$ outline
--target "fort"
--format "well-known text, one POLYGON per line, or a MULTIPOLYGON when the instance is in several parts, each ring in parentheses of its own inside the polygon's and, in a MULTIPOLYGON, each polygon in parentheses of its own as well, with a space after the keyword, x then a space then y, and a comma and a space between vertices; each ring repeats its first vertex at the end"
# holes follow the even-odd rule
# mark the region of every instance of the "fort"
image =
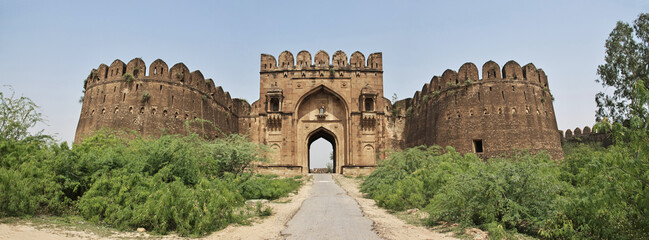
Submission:
POLYGON ((116 59, 109 67, 104 64, 92 70, 84 84, 85 92, 81 114, 75 138, 76 143, 101 128, 136 130, 144 135, 185 134, 189 131, 198 133, 207 138, 217 138, 232 133, 246 134, 250 140, 270 147, 269 162, 258 167, 260 171, 285 175, 305 174, 310 171, 309 153, 311 144, 320 137, 330 142, 334 150, 334 172, 353 175, 370 173, 379 159, 384 158, 387 150, 423 145, 453 146, 459 153, 474 153, 483 158, 510 154, 517 150, 546 151, 555 159, 562 159, 561 140, 564 135, 558 131, 546 74, 531 63, 522 67, 514 61, 507 62, 502 69, 495 62, 489 61, 483 65, 481 79, 476 64, 466 63, 457 70, 447 70, 440 76, 435 76, 410 98, 392 102, 383 96, 383 70, 382 53, 373 53, 367 56, 356 51, 348 58, 345 52, 337 51, 331 57, 325 51, 318 51, 313 58, 310 52, 300 51, 295 58, 290 51, 284 51, 277 57, 261 54, 259 99, 251 104, 244 100, 233 98, 210 79, 205 79, 199 70, 191 72, 183 63, 176 64, 170 69, 160 58, 151 63, 147 76, 145 63, 139 57, 126 64, 116 59))

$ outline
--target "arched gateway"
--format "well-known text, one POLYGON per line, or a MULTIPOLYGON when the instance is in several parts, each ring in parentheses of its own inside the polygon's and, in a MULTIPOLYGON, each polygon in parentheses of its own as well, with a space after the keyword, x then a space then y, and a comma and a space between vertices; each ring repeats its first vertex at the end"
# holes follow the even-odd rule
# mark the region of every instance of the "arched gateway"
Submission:
POLYGON ((382 58, 381 53, 370 54, 366 63, 364 55, 356 51, 349 60, 343 51, 335 52, 331 60, 326 52, 320 50, 315 56, 315 63, 312 63, 311 54, 305 51, 298 53, 296 65, 292 53, 285 51, 276 60, 272 55, 261 54, 260 87, 260 99, 252 104, 250 117, 247 122, 251 139, 258 142, 271 146, 270 161, 260 166, 261 171, 283 175, 290 174, 304 174, 309 172, 309 153, 312 141, 323 138, 332 144, 334 152, 334 173, 354 174, 369 173, 376 165, 376 158, 386 147, 388 136, 386 129, 387 120, 385 115, 391 106, 390 102, 383 97, 382 58))

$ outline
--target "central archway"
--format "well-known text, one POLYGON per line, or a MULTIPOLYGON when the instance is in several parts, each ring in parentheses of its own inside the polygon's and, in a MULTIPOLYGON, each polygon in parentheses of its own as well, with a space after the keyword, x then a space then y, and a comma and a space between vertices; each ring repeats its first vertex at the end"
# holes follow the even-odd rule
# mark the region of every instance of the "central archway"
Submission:
POLYGON ((336 173, 342 173, 342 168, 347 164, 349 144, 348 140, 349 130, 348 132, 349 120, 348 116, 349 112, 348 105, 342 96, 324 85, 319 85, 306 92, 300 99, 296 106, 296 136, 297 151, 295 155, 296 164, 302 168, 302 173, 305 174, 310 171, 310 148, 313 141, 323 138, 332 144, 334 162, 334 166, 332 170, 336 173))
POLYGON ((337 173, 336 171, 337 163, 336 150, 337 140, 333 133, 328 130, 324 128, 319 128, 312 132, 308 138, 307 143, 308 152, 308 156, 309 156, 307 169, 311 172, 311 147, 312 143, 321 138, 327 141, 331 144, 333 152, 332 154, 333 158, 333 164, 332 169, 333 173, 337 173))

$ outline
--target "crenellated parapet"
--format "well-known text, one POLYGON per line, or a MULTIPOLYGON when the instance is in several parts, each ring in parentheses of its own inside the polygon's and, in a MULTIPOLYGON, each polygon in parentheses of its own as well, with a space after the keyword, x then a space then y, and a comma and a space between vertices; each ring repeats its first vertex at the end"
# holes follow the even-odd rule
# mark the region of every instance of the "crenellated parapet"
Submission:
POLYGON ((101 64, 97 69, 93 69, 84 83, 85 93, 81 115, 75 141, 80 141, 83 137, 101 128, 122 128, 134 130, 138 130, 146 135, 159 135, 164 133, 181 134, 186 133, 185 122, 208 120, 210 127, 201 126, 201 131, 208 129, 205 135, 209 138, 217 137, 227 133, 238 132, 237 119, 242 112, 247 112, 249 107, 243 106, 248 103, 234 102, 229 93, 224 91, 220 86, 216 86, 212 79, 205 79, 201 71, 191 71, 182 63, 178 63, 169 68, 164 61, 157 59, 149 65, 148 74, 146 65, 142 59, 136 57, 126 64, 118 59, 112 62, 110 66, 101 64))
POLYGON ((612 140, 609 133, 605 132, 600 132, 595 129, 591 129, 589 126, 585 126, 583 129, 578 127, 573 130, 569 129, 563 131, 559 131, 562 142, 581 143, 601 143, 604 147, 608 146, 612 144, 612 140))
POLYGON ((482 67, 482 78, 478 78, 479 74, 478 69, 475 64, 468 62, 462 65, 457 72, 448 68, 441 76, 435 76, 427 83, 423 87, 418 96, 413 97, 413 102, 419 102, 423 96, 432 94, 436 95, 444 91, 451 89, 456 89, 469 86, 468 85, 489 83, 496 84, 519 83, 537 86, 542 90, 549 91, 548 86, 547 77, 542 69, 537 69, 532 63, 526 64, 523 68, 515 61, 508 61, 501 70, 498 64, 492 61, 488 61, 482 67))
POLYGON ((511 152, 511 148, 526 149, 534 151, 546 150, 556 158, 561 158, 562 154, 553 106, 553 98, 549 90, 547 77, 542 69, 537 69, 531 62, 522 67, 515 61, 509 61, 501 68, 496 62, 488 61, 482 67, 481 73, 475 64, 469 62, 462 65, 457 71, 448 69, 440 76, 435 76, 418 91, 414 95, 411 100, 405 102, 406 107, 405 146, 427 145, 435 144, 455 146, 460 152, 475 152, 485 157, 511 152))
POLYGON ((364 55, 356 50, 349 58, 345 52, 341 51, 337 51, 331 56, 326 52, 321 50, 316 53, 313 59, 311 54, 307 51, 302 50, 298 53, 296 57, 289 51, 285 51, 280 54, 277 59, 273 56, 268 54, 262 54, 261 59, 260 72, 267 72, 293 70, 327 70, 331 69, 336 70, 377 71, 382 71, 382 53, 373 53, 368 56, 367 61, 364 55))

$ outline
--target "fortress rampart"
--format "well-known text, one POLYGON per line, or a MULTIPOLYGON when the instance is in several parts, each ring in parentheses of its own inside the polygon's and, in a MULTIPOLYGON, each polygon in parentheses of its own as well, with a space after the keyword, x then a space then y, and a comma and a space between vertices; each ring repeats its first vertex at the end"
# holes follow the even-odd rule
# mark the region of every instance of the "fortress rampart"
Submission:
POLYGON ((610 135, 605 132, 598 132, 593 129, 591 131, 591 127, 586 126, 582 129, 578 127, 573 130, 569 129, 565 131, 560 131, 560 135, 562 142, 585 143, 595 143, 597 142, 602 144, 602 146, 608 146, 613 143, 610 135))
POLYGON ((79 142, 85 137, 102 128, 135 130, 145 135, 158 136, 162 134, 185 134, 189 130, 200 134, 207 138, 213 138, 222 136, 226 134, 239 132, 239 117, 249 112, 250 107, 245 101, 231 98, 229 92, 224 92, 221 87, 216 87, 212 79, 205 79, 200 71, 191 71, 182 63, 178 63, 169 69, 166 63, 159 59, 154 61, 149 67, 147 76, 147 69, 143 59, 135 58, 127 64, 118 59, 109 66, 102 64, 96 69, 92 70, 84 83, 85 94, 83 100, 83 104, 75 138, 75 142, 79 142), (188 130, 185 122, 189 123, 188 130))
POLYGON ((542 69, 538 69, 531 63, 522 67, 514 61, 507 62, 502 69, 492 60, 482 66, 482 79, 474 63, 465 63, 458 71, 446 70, 441 77, 435 76, 409 99, 395 103, 396 112, 406 115, 403 137, 403 146, 408 147, 420 145, 454 146, 458 152, 473 152, 482 157, 488 157, 511 153, 511 149, 526 149, 532 152, 546 151, 556 158, 563 158, 560 135, 558 131, 552 102, 553 98, 549 91, 547 77, 542 69))
MULTIPOLYGON (((356 51, 348 57, 346 53, 337 50, 331 57, 326 51, 319 51, 313 56, 308 51, 300 51, 296 56, 286 50, 276 57, 268 54, 260 54, 260 98, 251 104, 242 99, 233 99, 210 79, 205 79, 199 70, 191 72, 182 62, 170 68, 160 58, 148 66, 137 57, 126 64, 117 59, 109 66, 103 64, 92 70, 84 84, 85 94, 75 139, 78 143, 85 137, 102 128, 134 130, 146 136, 159 136, 163 134, 185 134, 189 131, 198 133, 207 138, 215 138, 232 133, 246 134, 251 141, 269 146, 268 161, 259 166, 262 171, 288 175, 309 173, 311 167, 309 151, 312 143, 321 138, 331 143, 333 148, 334 172, 350 174, 369 173, 376 165, 377 159, 385 158, 386 149, 428 145, 452 146, 460 153, 474 153, 483 158, 511 154, 514 150, 547 151, 556 160, 564 156, 561 147, 563 134, 558 131, 546 74, 531 63, 522 67, 514 61, 507 62, 502 68, 493 61, 485 62, 480 73, 476 64, 466 63, 457 70, 446 70, 441 76, 435 76, 410 98, 391 103, 383 94, 383 70, 382 53, 363 54, 356 51)), ((573 139, 575 134, 571 131, 566 133, 565 139, 573 139)))

